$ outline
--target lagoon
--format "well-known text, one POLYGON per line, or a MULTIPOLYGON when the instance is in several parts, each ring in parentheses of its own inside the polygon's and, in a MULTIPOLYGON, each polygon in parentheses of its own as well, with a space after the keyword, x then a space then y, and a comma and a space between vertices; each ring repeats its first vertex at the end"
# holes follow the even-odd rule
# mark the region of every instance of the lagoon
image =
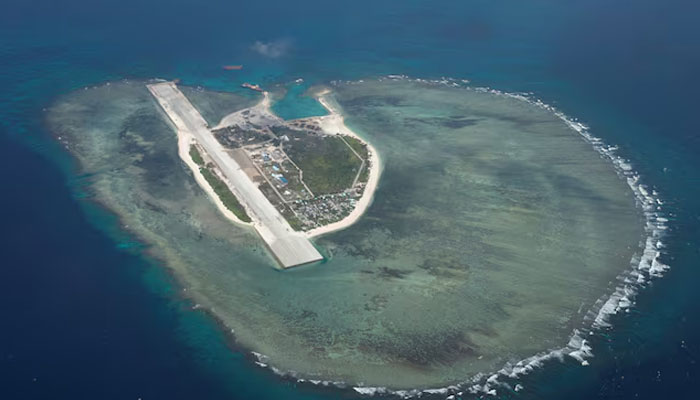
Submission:
MULTIPOLYGON (((103 205, 117 214, 129 229, 174 273, 187 296, 212 312, 232 333, 239 345, 258 354, 259 362, 300 378, 402 389, 437 387, 463 382, 480 373, 494 372, 508 363, 566 346, 575 330, 591 325, 590 312, 597 312, 598 300, 614 291, 616 277, 628 269, 633 256, 641 254, 645 223, 633 192, 611 163, 552 111, 518 98, 467 87, 405 79, 369 79, 331 84, 332 99, 342 111, 349 126, 376 147, 382 159, 384 171, 372 205, 357 223, 345 230, 320 237, 316 243, 327 258, 327 263, 280 272, 253 231, 230 224, 221 216, 178 157, 175 135, 163 121, 143 82, 116 82, 63 95, 49 110, 47 119, 52 131, 79 161, 83 173, 90 174, 90 189, 103 205)), ((242 94, 231 94, 219 104, 230 113, 250 103, 242 94)))

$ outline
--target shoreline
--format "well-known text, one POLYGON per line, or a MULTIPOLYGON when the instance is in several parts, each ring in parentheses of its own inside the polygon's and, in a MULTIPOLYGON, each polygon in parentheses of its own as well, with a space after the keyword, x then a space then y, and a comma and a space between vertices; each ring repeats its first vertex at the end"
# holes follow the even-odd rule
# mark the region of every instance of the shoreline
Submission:
MULTIPOLYGON (((217 167, 222 183, 229 188, 231 194, 250 217, 253 226, 265 243, 280 266, 285 269, 300 265, 322 260, 322 256, 304 235, 293 230, 287 221, 266 197, 253 180, 231 156, 215 137, 208 124, 185 96, 172 81, 146 86, 178 131, 193 137, 203 149, 205 153, 217 167)), ((223 204, 228 193, 217 193, 223 204)), ((216 186, 220 182, 209 182, 212 190, 216 193, 216 186)))
MULTIPOLYGON (((349 386, 353 389, 359 393, 367 394, 372 393, 372 394, 387 393, 392 393, 394 394, 399 393, 406 393, 409 391, 396 391, 379 387, 378 387, 349 386)), ((221 322, 223 327, 225 327, 228 334, 230 330, 230 335, 234 340, 234 344, 236 336, 233 331, 226 324, 222 318, 218 317, 216 312, 214 312, 214 307, 210 305, 203 306, 201 310, 206 312, 212 316, 216 322, 221 322)), ((516 367, 518 367, 522 364, 526 365, 528 369, 530 366, 528 360, 532 361, 532 365, 536 365, 536 364, 540 358, 533 357, 532 359, 525 359, 524 362, 519 363, 516 367)), ((187 161, 191 161, 189 157, 189 152, 184 153, 180 152, 178 153, 184 161, 191 167, 187 161), (185 158, 182 154, 186 154, 185 158)), ((601 148, 605 149, 605 146, 602 144, 598 144, 597 138, 596 141, 592 140, 595 149, 601 148)), ((256 355, 250 348, 246 346, 242 346, 243 350, 244 349, 250 354, 256 355)), ((318 385, 313 381, 305 380, 303 378, 299 378, 298 382, 309 382, 314 385, 318 385)), ((178 142, 179 150, 182 149, 180 141, 180 136, 178 131, 178 142)), ((278 371, 275 370, 274 367, 268 367, 273 373, 278 374, 278 371)), ((282 375, 281 378, 288 376, 293 379, 298 379, 294 377, 295 376, 291 375, 282 375)), ((183 296, 192 299, 191 295, 192 294, 188 293, 183 296)), ((186 284, 182 284, 181 287, 185 288, 186 292, 188 287, 186 284)), ((184 148, 187 149, 189 148, 186 141, 185 142, 184 148)), ((198 172, 198 168, 195 174, 195 178, 199 177, 198 172)), ((587 139, 586 132, 583 133, 579 132, 581 134, 587 139)), ((177 277, 179 281, 178 275, 174 274, 172 275, 177 277)), ((613 165, 617 166, 617 164, 613 161, 613 165)), ((622 169, 628 172, 628 169, 624 168, 622 169)), ((608 155, 607 150, 605 150, 605 154, 608 155)), ((256 363, 255 363, 257 366, 262 366, 256 363)), ((662 203, 658 200, 659 205, 662 203)), ((218 199, 218 195, 214 197, 218 199)), ((325 380, 323 385, 326 385, 325 380)), ((418 391, 417 393, 421 393, 423 392, 418 391)), ((570 122, 574 125, 576 123, 570 122)), ((574 130, 578 130, 575 127, 574 130)), ((241 224, 247 224, 246 222, 241 224)), ((443 390, 441 389, 435 389, 438 390, 443 390)), ((417 397, 421 396, 418 394, 417 397)), ((610 151, 613 153, 615 151, 610 151)), ((208 185, 205 186, 208 187, 208 185)), ((447 389, 444 390, 447 391, 447 389)))
POLYGON ((368 157, 367 162, 369 170, 369 176, 361 197, 352 212, 341 220, 327 225, 315 228, 305 232, 306 237, 311 238, 318 237, 322 235, 348 228, 359 220, 359 219, 367 210, 371 204, 380 178, 382 168, 379 153, 373 145, 357 134, 345 125, 343 114, 336 110, 325 97, 331 93, 330 89, 326 89, 317 94, 316 99, 329 113, 329 115, 309 118, 309 119, 316 120, 325 132, 334 135, 341 134, 353 137, 367 146, 368 152, 368 157))
MULTIPOLYGON (((191 135, 176 129, 177 134, 178 148, 178 154, 183 162, 187 165, 193 174, 196 182, 205 192, 208 196, 215 204, 218 209, 226 218, 235 223, 244 226, 252 227, 254 222, 245 222, 241 220, 232 212, 228 210, 219 197, 214 191, 199 170, 200 167, 194 162, 189 154, 190 145, 196 143, 195 138, 191 135)), ((221 177, 217 172, 217 176, 221 179, 221 177)))
MULTIPOLYGON (((362 194, 352 212, 339 221, 306 231, 295 231, 310 239, 347 228, 357 222, 370 206, 377 188, 382 169, 381 160, 378 152, 374 146, 345 125, 342 113, 331 105, 325 97, 331 93, 331 89, 325 89, 315 96, 316 100, 328 111, 328 115, 304 118, 306 120, 316 121, 327 135, 336 135, 340 134, 350 136, 367 146, 368 151, 367 166, 369 170, 369 175, 362 194)), ((215 198, 215 202, 220 210, 224 211, 225 216, 233 222, 249 226, 254 224, 241 221, 225 208, 216 194, 211 189, 206 181, 204 181, 208 193, 215 198)), ((263 98, 255 105, 247 109, 259 108, 263 109, 265 113, 276 116, 271 108, 272 104, 269 92, 262 92, 263 98)), ((180 155, 193 171, 201 187, 203 178, 199 172, 198 167, 195 172, 192 165, 197 166, 191 160, 187 149, 180 147, 180 155)), ((244 110, 239 110, 223 117, 213 129, 220 129, 230 125, 235 121, 236 116, 244 110)))
POLYGON ((233 124, 236 120, 236 116, 243 111, 257 108, 261 108, 271 115, 275 115, 271 109, 271 102, 269 92, 263 90, 262 94, 262 98, 259 102, 252 106, 233 112, 222 117, 218 124, 210 129, 215 130, 225 128, 233 124))

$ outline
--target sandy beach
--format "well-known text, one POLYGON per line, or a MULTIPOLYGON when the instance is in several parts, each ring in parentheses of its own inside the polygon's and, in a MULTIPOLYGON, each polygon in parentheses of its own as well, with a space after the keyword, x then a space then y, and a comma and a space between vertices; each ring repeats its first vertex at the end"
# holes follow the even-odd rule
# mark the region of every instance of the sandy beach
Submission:
MULTIPOLYGON (((341 220, 327 225, 303 232, 306 237, 310 238, 347 228, 356 222, 364 213, 370 205, 378 184, 381 172, 381 162, 377 150, 369 143, 346 126, 341 112, 333 106, 327 97, 331 92, 327 89, 317 94, 316 98, 323 107, 330 113, 324 116, 305 118, 307 120, 317 122, 326 134, 333 135, 341 134, 355 138, 367 146, 368 154, 367 166, 369 170, 369 177, 362 195, 351 213, 341 220)), ((260 121, 261 123, 282 120, 271 111, 271 100, 268 92, 263 92, 263 99, 256 105, 248 109, 235 112, 224 117, 214 129, 220 129, 243 121, 242 112, 249 110, 255 110, 255 114, 268 121, 260 121)), ((197 169, 195 175, 198 179, 198 182, 207 188, 207 193, 213 193, 206 182, 197 169)), ((185 146, 184 152, 183 160, 187 160, 194 165, 188 154, 188 146, 185 146)), ((220 209, 222 205, 217 196, 213 194, 220 209)), ((228 214, 235 218, 234 222, 241 223, 233 214, 226 210, 228 214)))
MULTIPOLYGON (((313 122, 315 132, 362 134, 380 153, 382 191, 372 199, 376 179, 352 217, 322 231, 352 227, 315 239, 297 231, 297 236, 322 243, 331 255, 324 263, 286 273, 272 267, 271 255, 249 227, 235 225, 202 180, 189 156, 192 138, 205 121, 186 122, 177 149, 172 146, 178 114, 171 123, 148 123, 164 117, 140 83, 124 83, 76 91, 62 98, 48 111, 47 122, 54 133, 68 136, 67 145, 81 162, 81 174, 89 177, 97 200, 114 211, 145 245, 144 249, 173 270, 195 302, 221 319, 242 349, 263 355, 257 360, 282 373, 295 370, 297 379, 320 379, 346 382, 350 385, 404 388, 445 386, 483 371, 497 371, 512 359, 523 359, 566 344, 572 329, 598 316, 582 310, 597 306, 611 284, 622 270, 642 271, 630 262, 634 254, 647 254, 639 246, 644 226, 628 188, 607 162, 553 113, 534 104, 499 95, 446 86, 379 80, 370 82, 339 84, 319 100, 334 112, 313 122), (391 324, 392 330, 377 329, 377 322, 391 324), (581 190, 571 190, 570 181, 581 182, 581 190), (474 126, 467 116, 483 115, 474 126), (453 352, 455 345, 474 350, 453 352), (435 134, 425 141, 426 128, 435 134), (183 161, 195 174, 195 184, 183 161), (467 338, 450 336, 463 331, 467 338), (381 348, 363 345, 378 342, 381 348), (465 149, 475 150, 465 158, 465 149)), ((186 107, 160 94, 179 111, 186 107)), ((645 259, 642 268, 658 264, 645 259)), ((352 213, 360 197, 345 212, 352 213)), ((369 147, 360 154, 369 160, 369 147)), ((304 119, 289 126, 304 126, 304 119)))
POLYGON ((206 154, 217 167, 221 178, 225 177, 224 182, 250 217, 257 232, 263 239, 283 269, 320 260, 324 258, 308 239, 301 233, 294 230, 287 221, 262 193, 255 182, 242 170, 240 166, 217 140, 204 119, 199 112, 172 82, 155 83, 147 87, 178 130, 191 135, 203 149, 206 154))
POLYGON ((325 132, 329 134, 341 134, 350 136, 357 139, 367 146, 368 152, 368 158, 367 162, 369 169, 369 177, 362 195, 352 212, 342 220, 320 227, 305 232, 306 236, 310 238, 347 228, 353 224, 363 215, 370 205, 379 182, 382 167, 378 152, 372 145, 346 126, 342 114, 330 102, 326 96, 330 94, 330 90, 326 89, 317 95, 317 100, 328 110, 329 115, 311 118, 316 120, 325 132))
MULTIPOLYGON (((241 220, 229 210, 226 207, 208 183, 200 171, 198 166, 192 159, 189 153, 190 149, 190 146, 196 142, 195 138, 190 134, 177 129, 178 145, 178 153, 180 157, 190 169, 194 176, 196 181, 199 185, 207 194, 224 216, 231 221, 237 224, 248 226, 253 226, 253 222, 245 222, 241 220)), ((224 179, 221 175, 217 173, 220 179, 224 179)))

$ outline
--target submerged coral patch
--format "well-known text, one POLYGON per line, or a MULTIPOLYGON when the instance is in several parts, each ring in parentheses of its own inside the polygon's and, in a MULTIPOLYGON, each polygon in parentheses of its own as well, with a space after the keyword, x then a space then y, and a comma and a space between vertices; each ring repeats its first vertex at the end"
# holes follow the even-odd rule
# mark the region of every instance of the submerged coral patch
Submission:
MULTIPOLYGON (((570 342, 573 330, 606 322, 594 317, 602 307, 621 308, 630 300, 623 291, 610 303, 611 285, 637 256, 639 271, 629 279, 643 279, 664 269, 656 257, 658 237, 647 243, 653 197, 640 201, 643 187, 627 183, 639 178, 631 172, 624 174, 598 152, 594 138, 580 135, 575 124, 563 119, 553 110, 526 99, 487 90, 468 89, 448 81, 441 84, 404 79, 383 79, 333 85, 330 98, 343 112, 347 124, 380 152, 384 170, 371 207, 355 225, 315 241, 329 258, 326 263, 283 272, 273 269, 274 262, 251 230, 231 224, 220 215, 178 157, 175 133, 162 120, 143 83, 122 83, 71 93, 59 99, 49 112, 49 123, 91 176, 95 197, 119 216, 180 279, 187 292, 234 331, 239 344, 262 355, 260 363, 309 381, 344 381, 374 392, 392 389, 443 387, 510 365, 513 374, 531 364, 517 362, 571 345, 573 355, 585 357, 586 342, 570 342)), ((230 96, 231 108, 245 108, 246 100, 230 96)))

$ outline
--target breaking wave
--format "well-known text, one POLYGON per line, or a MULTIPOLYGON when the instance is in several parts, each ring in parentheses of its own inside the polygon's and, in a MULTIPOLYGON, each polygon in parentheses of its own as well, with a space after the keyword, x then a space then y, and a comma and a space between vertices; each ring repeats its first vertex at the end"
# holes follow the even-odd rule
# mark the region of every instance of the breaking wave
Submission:
MULTIPOLYGON (((333 387, 344 389, 351 388, 357 393, 365 396, 388 395, 405 399, 434 395, 442 395, 449 400, 465 394, 483 394, 496 396, 499 388, 517 392, 524 388, 520 383, 506 383, 505 379, 514 380, 543 366, 545 361, 556 359, 562 361, 567 357, 575 360, 584 366, 588 365, 587 359, 593 356, 593 350, 588 337, 611 327, 610 317, 633 307, 636 295, 650 280, 661 277, 670 268, 660 260, 664 246, 663 239, 669 223, 663 211, 663 203, 658 192, 644 184, 640 176, 634 169, 631 162, 617 154, 618 147, 607 144, 600 138, 594 136, 586 125, 534 97, 534 93, 510 93, 486 87, 472 87, 469 80, 452 78, 430 79, 411 78, 405 75, 388 75, 377 79, 378 81, 401 80, 431 85, 449 86, 506 97, 526 102, 552 113, 577 133, 602 156, 611 162, 618 176, 625 181, 634 194, 637 207, 641 210, 645 220, 644 232, 645 237, 640 245, 642 254, 631 257, 629 268, 617 276, 618 283, 614 290, 601 296, 585 315, 583 325, 571 333, 568 343, 564 347, 542 352, 516 362, 508 362, 499 371, 477 374, 461 383, 440 388, 428 388, 405 390, 393 390, 383 387, 351 386, 341 381, 317 380, 298 377, 295 372, 284 372, 267 364, 267 357, 258 353, 252 353, 256 359, 255 364, 264 368, 269 368, 277 375, 318 386, 333 387)), ((330 81, 331 86, 361 84, 365 80, 352 81, 330 81)))

